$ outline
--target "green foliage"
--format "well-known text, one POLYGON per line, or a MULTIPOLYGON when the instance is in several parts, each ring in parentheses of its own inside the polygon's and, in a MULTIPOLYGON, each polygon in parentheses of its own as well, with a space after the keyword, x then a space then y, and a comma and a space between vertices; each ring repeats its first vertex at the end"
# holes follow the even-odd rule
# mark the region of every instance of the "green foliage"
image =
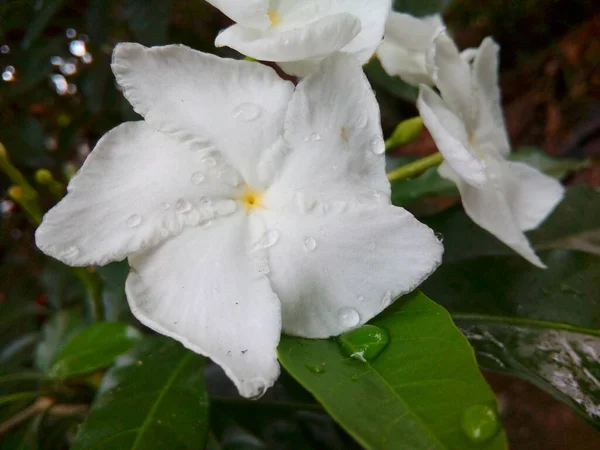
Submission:
POLYGON ((371 361, 362 361, 348 357, 336 340, 312 340, 283 337, 279 348, 280 362, 302 385, 306 387, 339 423, 366 448, 373 449, 490 449, 506 449, 506 442, 498 422, 495 435, 483 444, 473 442, 461 428, 461 417, 474 405, 485 405, 495 408, 495 398, 479 372, 471 349, 446 312, 421 293, 417 292, 400 299, 384 314, 370 323, 389 332, 389 345, 371 361))
POLYGON ((207 435, 208 413, 208 397, 204 386, 203 371, 204 359, 185 349, 179 344, 168 338, 157 337, 145 339, 130 352, 122 357, 106 375, 88 418, 78 433, 71 450, 144 450, 185 449, 194 450, 203 448, 207 435))

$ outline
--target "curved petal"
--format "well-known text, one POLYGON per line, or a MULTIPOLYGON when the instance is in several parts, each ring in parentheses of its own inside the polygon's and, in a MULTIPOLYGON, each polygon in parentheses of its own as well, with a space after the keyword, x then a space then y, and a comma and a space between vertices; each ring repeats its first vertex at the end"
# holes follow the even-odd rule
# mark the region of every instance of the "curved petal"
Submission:
POLYGON ((257 28, 261 29, 265 29, 272 25, 268 13, 270 1, 268 0, 206 0, 211 4, 220 10, 226 15, 236 22, 245 26, 257 28))
POLYGON ((287 74, 302 78, 307 76, 316 71, 320 66, 323 60, 324 59, 306 59, 306 60, 283 62, 277 62, 278 66, 287 74))
POLYGON ((506 196, 506 188, 513 181, 506 177, 507 168, 502 160, 489 165, 487 170, 491 172, 489 179, 482 187, 476 188, 466 183, 447 165, 442 165, 438 170, 441 176, 455 182, 460 192, 464 209, 468 216, 478 225, 492 234, 498 239, 533 264, 541 268, 546 267, 536 254, 522 230, 519 221, 514 215, 513 207, 510 202, 515 200, 515 196, 506 196))
POLYGON ((294 88, 292 83, 282 80, 272 69, 258 63, 225 59, 196 51, 180 45, 146 48, 140 45, 128 43, 118 45, 114 50, 112 67, 118 82, 123 87, 126 98, 153 128, 177 137, 189 147, 194 149, 215 148, 220 151, 250 184, 256 183, 254 168, 262 151, 272 145, 281 133, 285 112, 294 88))
POLYGON ((385 25, 385 37, 405 49, 425 54, 431 44, 432 40, 439 29, 444 28, 444 24, 441 15, 437 14, 418 18, 407 14, 396 12, 391 12, 385 25))
POLYGON ((440 264, 443 248, 431 229, 418 221, 404 209, 387 205, 350 205, 342 211, 326 213, 320 208, 304 216, 267 210, 262 213, 268 228, 281 232, 280 240, 270 249, 269 258, 271 270, 269 277, 282 305, 283 330, 290 334, 313 338, 323 338, 336 335, 365 323, 388 306, 395 298, 416 288, 440 264))
POLYGON ((392 76, 399 76, 402 80, 411 85, 416 86, 423 84, 430 86, 434 84, 427 70, 424 53, 413 52, 411 53, 391 40, 386 37, 377 50, 377 54, 382 66, 387 73, 392 76))
POLYGON ((280 304, 265 274, 265 250, 256 250, 250 255, 250 246, 256 230, 251 230, 250 216, 241 212, 227 218, 217 226, 200 230, 187 230, 179 236, 167 241, 157 248, 130 257, 129 261, 132 268, 126 283, 126 292, 132 312, 142 323, 161 334, 174 338, 193 351, 207 356, 222 367, 244 397, 258 397, 274 383, 279 373, 276 352, 281 326, 280 304))
POLYGON ((239 188, 234 186, 240 178, 236 171, 207 152, 190 152, 184 145, 165 134, 155 131, 144 121, 125 123, 107 133, 98 143, 77 175, 69 184, 67 196, 46 214, 42 223, 36 232, 36 243, 42 251, 70 265, 81 266, 91 264, 103 265, 111 261, 122 260, 129 253, 155 245, 167 237, 180 233, 183 228, 205 225, 218 216, 231 213, 237 207, 231 198, 236 198, 239 188))
POLYGON ((431 67, 430 72, 444 100, 458 117, 464 122, 469 134, 473 132, 475 127, 476 101, 470 65, 461 56, 453 40, 448 36, 444 29, 440 29, 434 38, 427 58, 431 67))
POLYGON ((268 203, 289 203, 289 198, 283 199, 288 194, 301 194, 308 202, 336 200, 344 201, 373 200, 377 198, 389 203, 390 187, 385 174, 384 144, 381 130, 379 108, 370 86, 360 66, 355 58, 340 53, 325 60, 320 70, 300 82, 290 104, 285 123, 285 140, 287 147, 278 162, 273 164, 273 182, 265 195, 268 203))
POLYGON ((361 27, 359 18, 347 13, 341 13, 324 17, 317 20, 289 30, 281 30, 274 28, 266 30, 260 30, 236 24, 224 30, 217 37, 214 44, 218 47, 228 46, 243 54, 260 60, 282 62, 322 58, 340 49, 350 42, 360 31, 361 27))
POLYGON ((483 164, 471 151, 471 144, 464 123, 430 87, 421 84, 417 105, 423 122, 431 134, 440 152, 448 163, 458 174, 461 178, 471 185, 480 186, 486 181, 486 177, 483 164))
POLYGON ((508 162, 507 170, 509 177, 505 183, 506 198, 515 219, 520 229, 526 231, 537 228, 561 201, 564 195, 564 187, 555 179, 526 164, 517 162, 508 162))
POLYGON ((505 125, 501 106, 500 91, 498 79, 498 55, 499 47, 492 39, 487 37, 476 52, 473 62, 473 73, 478 105, 475 136, 478 141, 487 142, 495 148, 497 152, 507 158, 510 152, 510 145, 505 125))

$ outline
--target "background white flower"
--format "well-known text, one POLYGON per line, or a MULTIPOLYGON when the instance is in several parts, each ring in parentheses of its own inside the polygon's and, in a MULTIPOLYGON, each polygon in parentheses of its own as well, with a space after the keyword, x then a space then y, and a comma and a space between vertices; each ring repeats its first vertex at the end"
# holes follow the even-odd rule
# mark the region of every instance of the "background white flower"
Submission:
POLYGON ((532 263, 540 267, 545 267, 532 248, 523 232, 538 227, 561 200, 565 191, 558 181, 525 164, 506 160, 511 150, 504 123, 501 107, 498 79, 498 47, 490 37, 485 39, 474 56, 472 66, 460 54, 454 43, 443 31, 434 40, 429 57, 433 71, 432 75, 441 94, 442 99, 429 86, 422 85, 417 105, 426 126, 432 135, 445 160, 439 168, 440 175, 455 182, 459 189, 465 210, 474 222, 488 231, 532 263))
POLYGON ((112 69, 128 100, 146 120, 123 124, 104 135, 70 184, 67 197, 47 213, 35 237, 40 249, 70 265, 103 264, 128 257, 131 269, 126 286, 128 301, 135 316, 150 328, 180 341, 188 348, 208 356, 224 368, 243 396, 258 396, 272 385, 280 372, 275 353, 281 331, 308 337, 329 337, 364 323, 387 307, 394 298, 414 288, 439 265, 443 248, 432 231, 403 209, 390 206, 390 187, 386 177, 378 104, 357 60, 342 53, 325 61, 322 68, 296 86, 279 78, 272 69, 257 63, 222 59, 181 46, 146 48, 136 44, 120 44, 115 50, 112 69))
POLYGON ((391 9, 391 0, 252 0, 208 0, 237 23, 221 32, 215 42, 216 47, 228 46, 245 55, 261 60, 277 62, 287 73, 304 76, 317 68, 321 60, 334 52, 339 51, 352 54, 362 63, 367 62, 381 42, 386 19, 391 9))
POLYGON ((436 32, 444 26, 441 15, 437 14, 419 18, 403 13, 391 12, 385 25, 384 38, 377 51, 377 55, 385 71, 392 76, 398 76, 406 83, 417 86, 421 84, 433 85, 434 83, 427 68, 426 56, 436 32))

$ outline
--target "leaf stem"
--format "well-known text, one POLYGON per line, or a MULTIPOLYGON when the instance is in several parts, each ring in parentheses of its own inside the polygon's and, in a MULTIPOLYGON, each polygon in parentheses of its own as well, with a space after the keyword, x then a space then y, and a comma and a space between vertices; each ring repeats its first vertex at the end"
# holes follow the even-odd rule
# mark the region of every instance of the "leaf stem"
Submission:
POLYGON ((413 177, 432 167, 437 166, 443 162, 443 156, 439 153, 435 153, 435 154, 422 158, 405 165, 401 166, 387 174, 389 180, 392 181, 401 180, 413 177))

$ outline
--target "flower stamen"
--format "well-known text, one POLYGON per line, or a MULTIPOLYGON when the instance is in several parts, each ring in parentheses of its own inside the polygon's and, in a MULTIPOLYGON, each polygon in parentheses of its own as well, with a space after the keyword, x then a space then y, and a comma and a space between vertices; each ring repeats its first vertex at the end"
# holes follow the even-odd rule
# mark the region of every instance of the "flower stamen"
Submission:
POLYGON ((269 11, 268 14, 269 18, 271 22, 272 26, 278 25, 280 21, 278 13, 275 11, 269 11))
POLYGON ((262 193, 253 190, 247 187, 240 199, 246 209, 248 214, 252 209, 264 207, 262 200, 262 193))

